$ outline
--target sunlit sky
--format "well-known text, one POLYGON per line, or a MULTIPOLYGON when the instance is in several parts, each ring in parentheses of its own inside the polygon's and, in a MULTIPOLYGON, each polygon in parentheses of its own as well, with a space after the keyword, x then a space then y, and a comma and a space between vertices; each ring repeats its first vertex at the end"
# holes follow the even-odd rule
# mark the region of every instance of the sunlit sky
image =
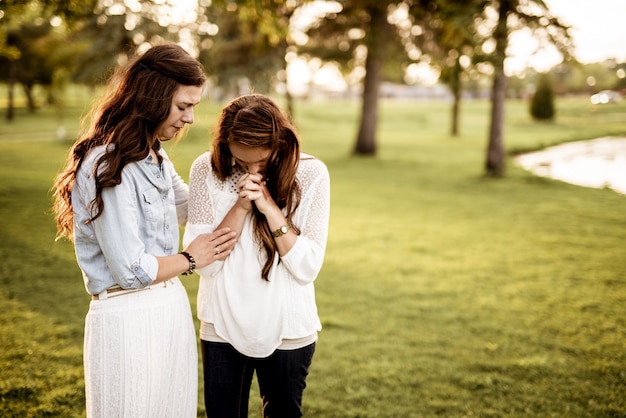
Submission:
POLYGON ((575 41, 578 59, 583 62, 597 62, 609 57, 613 57, 620 61, 626 61, 626 0, 545 0, 553 14, 562 18, 565 23, 573 27, 572 33, 575 41))
MULTIPOLYGON (((619 62, 626 62, 626 0, 544 0, 552 14, 560 18, 562 22, 572 27, 571 33, 573 37, 576 58, 583 63, 599 62, 609 58, 614 58, 619 62)), ((561 58, 554 48, 540 49, 536 40, 524 33, 511 35, 509 57, 505 64, 507 73, 512 74, 521 72, 524 68, 531 66, 540 71, 544 71, 559 63, 561 58)), ((191 5, 196 4, 197 0, 169 0, 170 3, 178 3, 181 12, 191 5)), ((302 75, 304 63, 300 63, 298 73, 302 75)), ((324 75, 316 68, 317 76, 324 75)))
MULTIPOLYGON (((626 62, 626 0, 544 0, 552 14, 560 18, 562 22, 572 27, 571 33, 574 41, 576 58, 583 63, 600 62, 607 58, 615 58, 619 62, 626 62)), ((510 71, 515 72, 528 65, 535 67, 540 70, 546 70, 561 61, 560 56, 552 51, 544 51, 536 52, 537 43, 522 34, 512 35, 510 42, 515 55, 506 61, 510 71)))

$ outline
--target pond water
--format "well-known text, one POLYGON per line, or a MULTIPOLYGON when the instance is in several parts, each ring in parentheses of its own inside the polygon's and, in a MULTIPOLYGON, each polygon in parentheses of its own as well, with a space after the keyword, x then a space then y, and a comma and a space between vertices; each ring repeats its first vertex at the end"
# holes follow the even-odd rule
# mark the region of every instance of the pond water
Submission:
POLYGON ((586 187, 601 188, 609 188, 619 193, 626 194, 626 138, 607 137, 586 141, 571 142, 551 147, 541 151, 524 154, 515 158, 516 162, 524 168, 539 176, 547 177, 586 187))

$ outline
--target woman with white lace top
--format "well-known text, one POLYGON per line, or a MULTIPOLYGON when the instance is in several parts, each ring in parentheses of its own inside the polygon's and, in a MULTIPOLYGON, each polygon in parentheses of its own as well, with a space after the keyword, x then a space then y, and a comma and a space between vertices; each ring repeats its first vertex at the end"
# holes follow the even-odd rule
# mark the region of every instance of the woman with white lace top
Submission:
POLYGON ((178 45, 168 44, 153 47, 134 58, 113 77, 102 100, 94 103, 89 127, 70 150, 64 170, 57 176, 54 186, 54 206, 59 236, 73 240, 78 263, 91 300, 85 322, 84 359, 87 418, 134 417, 196 417, 198 404, 198 370, 197 341, 187 292, 177 276, 225 259, 235 243, 235 233, 225 229, 198 236, 179 253, 179 227, 187 221, 188 189, 161 146, 161 142, 177 138, 183 127, 194 122, 194 109, 201 99, 205 78, 201 65, 178 45))
POLYGON ((327 168, 321 161, 300 151, 299 138, 294 128, 273 101, 264 95, 252 94, 236 98, 223 108, 211 150, 197 158, 191 168, 189 214, 183 242, 189 242, 199 235, 225 227, 237 232, 238 240, 228 258, 199 269, 198 317, 201 321, 200 337, 203 361, 205 405, 208 417, 247 417, 249 392, 254 371, 257 375, 265 417, 298 417, 302 415, 302 395, 321 325, 317 312, 313 283, 322 267, 327 239, 330 207, 330 183, 327 168))

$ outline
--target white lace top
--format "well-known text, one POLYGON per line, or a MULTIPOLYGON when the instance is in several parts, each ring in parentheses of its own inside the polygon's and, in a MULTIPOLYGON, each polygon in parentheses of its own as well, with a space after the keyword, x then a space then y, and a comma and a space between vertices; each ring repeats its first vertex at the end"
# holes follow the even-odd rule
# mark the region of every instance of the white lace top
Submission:
MULTIPOLYGON (((246 219, 241 235, 229 257, 224 262, 217 262, 197 271, 201 275, 197 306, 199 320, 213 325, 217 335, 234 346, 238 351, 247 356, 260 358, 269 356, 286 339, 296 339, 313 335, 322 328, 317 312, 313 283, 322 267, 327 239, 330 207, 330 183, 328 171, 323 162, 309 155, 302 154, 296 177, 302 190, 302 198, 292 220, 301 232, 291 250, 282 257, 276 257, 267 282, 261 278, 261 271, 266 259, 265 251, 256 242, 250 213, 246 219)), ((200 234, 213 231, 235 203, 238 196, 236 185, 244 170, 237 171, 223 183, 213 175, 210 160, 210 153, 205 153, 196 159, 191 168, 189 210, 188 221, 182 242, 185 246, 200 234)))

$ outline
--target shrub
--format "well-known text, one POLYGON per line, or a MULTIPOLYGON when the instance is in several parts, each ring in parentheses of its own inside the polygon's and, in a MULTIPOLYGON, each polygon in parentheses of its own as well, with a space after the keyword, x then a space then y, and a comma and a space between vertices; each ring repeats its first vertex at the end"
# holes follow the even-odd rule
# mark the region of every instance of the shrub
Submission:
POLYGON ((531 116, 536 120, 553 120, 555 115, 554 98, 554 91, 551 78, 548 74, 540 74, 538 78, 536 91, 531 100, 530 109, 531 116))

